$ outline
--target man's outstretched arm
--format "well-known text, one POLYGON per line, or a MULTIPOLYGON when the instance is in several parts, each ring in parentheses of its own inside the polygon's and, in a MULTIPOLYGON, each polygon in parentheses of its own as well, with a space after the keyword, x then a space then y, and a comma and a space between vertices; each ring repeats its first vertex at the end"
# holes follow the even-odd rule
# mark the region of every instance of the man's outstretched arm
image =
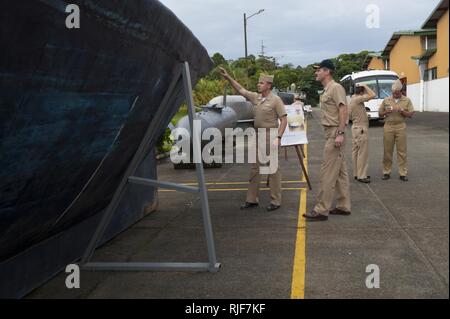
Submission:
POLYGON ((247 98, 248 91, 243 87, 235 80, 232 78, 224 68, 220 67, 219 70, 220 74, 226 79, 235 90, 236 91, 241 95, 247 98))

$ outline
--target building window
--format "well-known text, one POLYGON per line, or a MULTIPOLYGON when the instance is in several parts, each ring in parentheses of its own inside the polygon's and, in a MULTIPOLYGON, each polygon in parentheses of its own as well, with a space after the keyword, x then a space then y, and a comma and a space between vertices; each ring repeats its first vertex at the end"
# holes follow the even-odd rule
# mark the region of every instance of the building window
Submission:
POLYGON ((436 67, 429 69, 425 70, 424 79, 424 81, 429 81, 437 79, 437 67, 436 67))
POLYGON ((434 34, 434 36, 428 36, 422 37, 422 49, 426 51, 427 50, 437 49, 437 38, 434 34))

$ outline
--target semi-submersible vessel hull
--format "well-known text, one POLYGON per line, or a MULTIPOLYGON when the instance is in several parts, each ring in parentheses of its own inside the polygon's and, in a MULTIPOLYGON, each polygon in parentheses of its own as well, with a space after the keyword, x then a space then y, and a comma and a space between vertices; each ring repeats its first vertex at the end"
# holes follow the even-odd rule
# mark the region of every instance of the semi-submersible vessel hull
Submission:
MULTIPOLYGON (((161 102, 179 65, 184 61, 189 61, 193 83, 213 66, 206 50, 180 20, 157 0, 21 0, 4 2, 0 14, 0 121, 0 296, 21 297, 81 256, 98 222, 101 213, 109 203, 161 102), (69 4, 76 4, 80 10, 80 28, 67 28, 66 19, 71 14, 65 11, 69 4)), ((103 239, 108 240, 143 217, 145 208, 154 205, 156 201, 155 189, 133 185, 127 190, 103 239)), ((167 116, 160 122, 149 146, 151 150, 184 99, 182 82, 180 80, 169 100, 167 116)), ((149 178, 156 178, 156 162, 151 151, 138 169, 138 175, 149 178)))

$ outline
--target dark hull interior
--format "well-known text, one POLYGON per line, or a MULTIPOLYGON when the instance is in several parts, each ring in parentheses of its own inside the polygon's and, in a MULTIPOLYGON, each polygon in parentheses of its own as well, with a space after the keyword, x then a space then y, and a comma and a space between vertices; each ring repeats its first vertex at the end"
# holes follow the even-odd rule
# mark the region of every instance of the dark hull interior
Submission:
MULTIPOLYGON (((22 0, 7 2, 0 12, 0 39, 2 46, 0 53, 0 262, 6 262, 36 245, 52 238, 98 215, 108 204, 161 102, 176 69, 183 60, 190 63, 193 83, 211 69, 211 61, 205 49, 187 28, 166 8, 157 1, 149 0, 22 0), (70 3, 78 4, 81 15, 81 29, 66 29, 66 5, 70 3)), ((149 146, 151 150, 183 100, 182 83, 179 82, 171 99, 163 122, 158 123, 157 132, 149 146)), ((141 208, 154 201, 153 190, 139 191, 132 200, 141 208)), ((148 177, 155 177, 155 162, 150 155, 147 162, 141 164, 148 177)), ((129 225, 131 220, 117 226, 116 232, 129 225)))

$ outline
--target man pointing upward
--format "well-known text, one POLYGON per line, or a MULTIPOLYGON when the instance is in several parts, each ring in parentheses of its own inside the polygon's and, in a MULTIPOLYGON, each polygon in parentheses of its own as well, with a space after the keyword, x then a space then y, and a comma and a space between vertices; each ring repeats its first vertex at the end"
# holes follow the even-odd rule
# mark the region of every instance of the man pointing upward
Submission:
MULTIPOLYGON (((266 149, 277 150, 281 143, 281 139, 287 126, 286 110, 281 98, 272 93, 273 80, 273 76, 265 75, 261 75, 257 87, 258 93, 249 91, 244 88, 228 74, 225 69, 220 68, 220 73, 231 85, 239 94, 243 96, 253 104, 254 122, 255 129, 266 129, 265 132, 266 149), (269 129, 278 128, 278 135, 272 142, 270 139, 269 129)), ((261 178, 259 168, 260 169, 258 143, 257 145, 257 155, 256 162, 252 165, 246 201, 241 207, 241 209, 247 209, 259 206, 259 191, 261 178)), ((275 172, 269 175, 269 180, 271 200, 270 204, 267 208, 268 211, 272 211, 281 207, 281 175, 278 165, 275 172)))

